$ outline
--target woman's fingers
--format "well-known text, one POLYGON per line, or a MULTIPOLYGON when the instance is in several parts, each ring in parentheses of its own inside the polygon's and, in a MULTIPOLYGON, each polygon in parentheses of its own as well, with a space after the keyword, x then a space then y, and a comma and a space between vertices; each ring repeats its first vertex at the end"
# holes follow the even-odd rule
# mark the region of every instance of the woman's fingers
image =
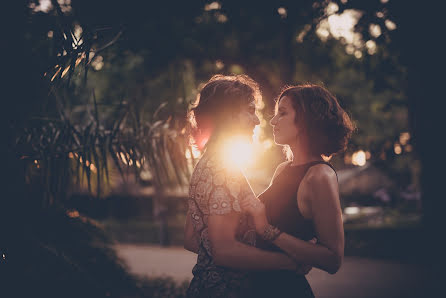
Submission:
POLYGON ((317 243, 317 238, 315 237, 310 240, 309 241, 310 243, 315 244, 317 243))
POLYGON ((252 207, 252 204, 246 200, 243 200, 240 205, 241 205, 241 208, 246 211, 246 212, 251 213, 254 211, 252 207))
POLYGON ((248 197, 242 200, 241 199, 241 204, 242 208, 253 211, 259 207, 260 207, 262 203, 258 199, 253 196, 252 197, 248 197))
POLYGON ((251 203, 247 200, 242 200, 241 202, 241 206, 247 207, 251 206, 251 203))

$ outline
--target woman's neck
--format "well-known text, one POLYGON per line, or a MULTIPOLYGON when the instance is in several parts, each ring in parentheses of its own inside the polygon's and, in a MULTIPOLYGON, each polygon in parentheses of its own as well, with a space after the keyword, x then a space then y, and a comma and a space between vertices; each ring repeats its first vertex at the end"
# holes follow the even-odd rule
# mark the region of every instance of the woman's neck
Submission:
POLYGON ((291 146, 290 144, 290 148, 293 154, 293 159, 291 163, 291 166, 304 164, 309 162, 323 160, 322 156, 315 154, 310 153, 308 150, 304 150, 302 147, 298 146, 291 146))

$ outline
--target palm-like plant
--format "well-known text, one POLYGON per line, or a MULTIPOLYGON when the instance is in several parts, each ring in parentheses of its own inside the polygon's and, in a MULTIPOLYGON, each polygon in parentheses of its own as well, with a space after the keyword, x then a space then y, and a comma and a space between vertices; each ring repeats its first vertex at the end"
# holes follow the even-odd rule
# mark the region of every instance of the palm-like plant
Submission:
MULTIPOLYGON (((132 102, 122 101, 116 105, 105 106, 98 102, 86 85, 75 88, 77 74, 81 72, 83 81, 87 83, 86 74, 92 62, 90 53, 94 48, 96 53, 114 43, 120 32, 103 42, 94 39, 95 29, 85 29, 81 40, 73 41, 72 26, 64 25, 64 15, 58 17, 61 25, 54 35, 54 56, 44 71, 34 62, 40 61, 27 51, 23 51, 24 55, 12 69, 20 74, 15 78, 20 89, 13 92, 3 110, 8 112, 6 119, 8 134, 4 139, 8 146, 1 146, 4 163, 5 184, 0 218, 2 228, 0 248, 0 264, 9 273, 4 282, 5 286, 2 292, 18 297, 44 294, 48 297, 141 297, 140 288, 119 261, 104 233, 96 224, 74 211, 63 208, 69 186, 86 183, 91 191, 97 195, 107 192, 107 178, 112 166, 125 175, 126 171, 139 172, 147 167, 153 174, 155 186, 160 189, 177 183, 188 176, 184 153, 187 145, 183 118, 180 112, 184 107, 174 105, 178 112, 166 113, 173 105, 163 104, 157 113, 144 113, 132 102), (90 104, 78 103, 87 92, 90 104), (29 287, 16 287, 25 282, 29 287), (41 106, 45 109, 41 114, 38 110, 41 106), (114 107, 110 113, 105 110, 114 107)), ((19 36, 20 42, 26 38, 19 36)))
POLYGON ((182 102, 161 102, 155 112, 143 107, 136 101, 122 100, 117 104, 106 104, 97 102, 94 91, 87 87, 87 74, 96 56, 117 41, 121 35, 122 29, 105 40, 96 38, 106 29, 102 28, 85 28, 81 34, 76 33, 68 18, 64 14, 57 0, 52 2, 56 11, 59 28, 53 37, 55 56, 53 64, 48 67, 45 76, 50 87, 50 98, 56 108, 52 116, 36 117, 29 120, 22 134, 19 134, 16 140, 17 151, 26 164, 26 174, 28 182, 40 189, 42 206, 50 206, 54 204, 64 204, 70 187, 86 185, 89 191, 99 196, 108 192, 110 167, 119 171, 125 180, 130 173, 138 180, 142 171, 150 171, 155 192, 154 197, 155 216, 164 224, 162 231, 166 230, 164 199, 165 190, 170 187, 183 186, 187 183, 191 167, 185 156, 189 149, 185 113, 187 106, 182 102), (83 97, 90 101, 73 107, 69 105, 83 97), (83 78, 80 83, 74 79, 77 75, 83 78), (77 116, 74 110, 82 112, 77 116))
MULTIPOLYGON (((61 112, 60 119, 34 119, 17 140, 17 146, 22 158, 28 161, 28 179, 38 176, 44 188, 45 198, 42 205, 50 205, 57 201, 63 201, 70 183, 74 182, 79 186, 85 178, 89 190, 100 196, 103 185, 108 181, 110 160, 125 179, 126 173, 132 170, 136 179, 140 176, 141 171, 145 169, 151 172, 153 179, 153 183, 158 192, 162 192, 168 187, 172 187, 186 183, 188 179, 190 170, 185 156, 188 149, 185 118, 174 114, 165 119, 159 119, 157 109, 151 120, 144 121, 135 116, 136 112, 131 111, 132 107, 128 104, 121 103, 114 114, 118 117, 111 127, 105 127, 100 122, 96 103, 94 115, 84 124, 74 122, 61 112), (92 182, 95 182, 96 188, 92 189, 92 182)), ((163 102, 159 109, 166 108, 167 104, 163 102)))

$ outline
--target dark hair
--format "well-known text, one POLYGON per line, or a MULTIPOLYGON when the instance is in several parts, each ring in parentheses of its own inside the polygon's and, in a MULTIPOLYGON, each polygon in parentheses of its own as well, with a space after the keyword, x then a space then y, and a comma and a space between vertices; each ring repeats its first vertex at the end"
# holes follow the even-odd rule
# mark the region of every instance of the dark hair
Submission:
POLYGON ((291 99, 292 105, 296 113, 295 120, 296 125, 303 128, 304 134, 306 138, 308 148, 311 152, 329 157, 330 156, 345 151, 347 146, 348 141, 354 129, 354 127, 349 117, 339 104, 337 99, 327 90, 323 87, 313 84, 305 84, 296 86, 290 86, 283 89, 276 102, 276 109, 279 102, 285 96, 291 99))
POLYGON ((196 99, 188 113, 188 117, 191 128, 191 135, 193 140, 200 150, 206 146, 206 143, 211 143, 218 138, 222 131, 230 124, 230 120, 232 116, 240 112, 244 104, 248 105, 251 101, 258 102, 261 96, 258 84, 247 75, 233 75, 229 76, 221 75, 214 75, 201 89, 196 99))

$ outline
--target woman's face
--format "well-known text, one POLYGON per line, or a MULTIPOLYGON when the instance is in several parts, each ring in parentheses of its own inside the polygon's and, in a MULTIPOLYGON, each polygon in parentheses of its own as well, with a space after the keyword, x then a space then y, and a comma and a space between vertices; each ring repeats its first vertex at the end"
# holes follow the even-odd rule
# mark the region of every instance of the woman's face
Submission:
POLYGON ((237 115, 236 120, 241 133, 243 134, 252 135, 254 130, 255 126, 260 124, 260 120, 256 114, 256 109, 255 102, 253 101, 248 104, 248 105, 243 107, 239 114, 237 115))
POLYGON ((270 123, 273 127, 274 140, 276 144, 281 145, 292 145, 297 142, 297 138, 299 131, 295 124, 295 117, 296 113, 292 105, 290 97, 285 96, 280 99, 278 106, 278 109, 275 116, 271 119, 270 123))

